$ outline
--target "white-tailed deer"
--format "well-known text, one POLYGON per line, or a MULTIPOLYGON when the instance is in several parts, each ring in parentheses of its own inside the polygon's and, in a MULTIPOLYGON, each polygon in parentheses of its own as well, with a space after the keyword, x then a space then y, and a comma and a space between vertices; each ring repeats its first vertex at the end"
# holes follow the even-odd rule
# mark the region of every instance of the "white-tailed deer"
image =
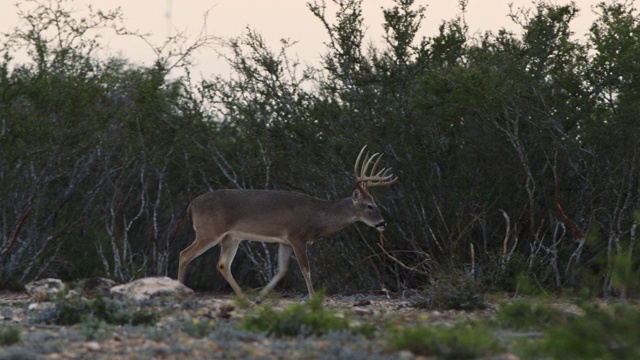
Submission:
POLYGON ((301 193, 286 191, 254 190, 218 190, 201 195, 191 202, 190 209, 196 236, 195 241, 180 253, 178 280, 184 284, 187 265, 195 258, 217 244, 222 244, 217 267, 238 296, 245 296, 234 279, 230 268, 240 242, 246 240, 278 243, 278 272, 259 294, 259 298, 263 297, 283 278, 287 271, 291 254, 293 252, 302 271, 310 297, 314 295, 307 255, 307 246, 320 238, 336 232, 350 224, 360 221, 382 232, 387 225, 369 192, 369 188, 389 185, 398 180, 389 169, 376 170, 382 156, 378 153, 369 156, 368 151, 360 166, 360 161, 366 146, 359 153, 354 167, 355 187, 351 197, 335 201, 317 199, 301 193))

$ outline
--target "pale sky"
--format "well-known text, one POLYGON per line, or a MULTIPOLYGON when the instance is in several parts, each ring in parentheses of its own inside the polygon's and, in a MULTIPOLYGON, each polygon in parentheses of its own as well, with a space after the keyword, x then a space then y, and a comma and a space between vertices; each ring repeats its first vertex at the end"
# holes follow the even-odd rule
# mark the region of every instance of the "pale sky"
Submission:
MULTIPOLYGON (((307 8, 305 0, 78 0, 78 4, 92 4, 95 9, 111 9, 121 7, 125 17, 125 25, 130 29, 152 34, 152 41, 159 43, 167 36, 179 31, 196 36, 203 26, 203 14, 209 9, 207 24, 209 35, 224 37, 236 37, 242 34, 247 26, 261 34, 274 51, 279 49, 280 39, 286 38, 297 42, 289 55, 298 56, 301 61, 315 65, 325 50, 324 42, 328 40, 325 30, 322 25, 307 8)), ((489 30, 495 32, 504 27, 519 34, 521 29, 508 18, 510 2, 516 7, 533 7, 533 0, 469 0, 465 17, 471 33, 481 33, 489 30)), ((431 36, 437 34, 438 25, 461 14, 457 0, 416 0, 417 4, 428 6, 422 26, 422 35, 431 36)), ((113 53, 118 53, 136 63, 148 65, 153 61, 153 53, 148 46, 138 39, 109 36, 109 47, 113 53)), ((390 7, 394 3, 389 0, 363 0, 363 14, 367 30, 367 43, 381 41, 383 33, 382 24, 383 20, 381 7, 390 7)), ((603 0, 575 0, 581 12, 572 24, 572 29, 578 37, 584 35, 595 17, 592 7, 603 0)), ((204 76, 229 72, 213 50, 203 50, 197 54, 198 70, 204 76)), ((0 32, 6 33, 19 24, 13 0, 0 0, 0 32)), ((327 14, 332 16, 335 12, 332 1, 327 0, 327 14)), ((550 0, 555 4, 569 4, 570 0, 550 0)))

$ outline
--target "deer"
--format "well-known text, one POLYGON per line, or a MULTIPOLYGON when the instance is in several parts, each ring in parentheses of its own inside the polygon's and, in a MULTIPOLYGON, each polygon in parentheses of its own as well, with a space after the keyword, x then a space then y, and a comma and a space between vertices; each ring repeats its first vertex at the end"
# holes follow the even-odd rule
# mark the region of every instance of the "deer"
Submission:
POLYGON ((382 157, 380 153, 369 154, 368 150, 361 163, 361 158, 366 148, 366 144, 361 150, 354 165, 355 186, 350 197, 338 200, 322 200, 296 191, 239 189, 220 189, 203 194, 194 199, 189 206, 192 222, 196 235, 192 244, 180 252, 178 279, 184 285, 187 267, 192 260, 217 244, 221 245, 217 268, 239 298, 247 298, 231 273, 231 265, 242 240, 246 240, 278 244, 277 261, 277 272, 257 297, 258 301, 266 296, 287 273, 292 252, 294 254, 303 275, 310 299, 315 296, 307 253, 307 246, 356 222, 360 221, 382 233, 387 224, 369 191, 370 188, 391 185, 399 179, 391 173, 391 168, 377 169, 382 157))

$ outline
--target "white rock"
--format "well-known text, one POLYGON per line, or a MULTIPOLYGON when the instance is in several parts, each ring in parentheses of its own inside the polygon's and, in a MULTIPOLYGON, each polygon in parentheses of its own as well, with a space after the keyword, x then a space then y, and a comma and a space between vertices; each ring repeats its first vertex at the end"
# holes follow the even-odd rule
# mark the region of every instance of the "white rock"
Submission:
POLYGON ((370 316, 374 315, 374 311, 370 308, 368 308, 356 306, 356 307, 353 308, 354 313, 360 316, 370 316))
POLYGON ((25 289, 28 294, 32 297, 37 296, 46 296, 55 294, 65 289, 65 285, 61 280, 57 279, 49 278, 45 278, 31 282, 25 285, 25 289))
POLYGON ((97 352, 95 351, 100 351, 101 347, 99 343, 95 341, 92 341, 85 343, 85 347, 88 351, 97 352))
POLYGON ((149 277, 145 278, 139 279, 129 283, 112 287, 110 290, 111 296, 124 297, 135 300, 144 300, 156 297, 171 297, 184 298, 191 297, 195 294, 192 290, 179 282, 168 277, 149 277))

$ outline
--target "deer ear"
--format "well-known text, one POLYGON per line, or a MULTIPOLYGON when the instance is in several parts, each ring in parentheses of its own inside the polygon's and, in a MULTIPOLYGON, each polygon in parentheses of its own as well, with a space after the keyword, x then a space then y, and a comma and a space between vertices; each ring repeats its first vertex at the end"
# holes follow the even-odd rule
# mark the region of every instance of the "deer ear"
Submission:
POLYGON ((363 197, 363 193, 362 193, 361 189, 357 188, 353 190, 352 196, 352 200, 355 202, 361 201, 363 197))

